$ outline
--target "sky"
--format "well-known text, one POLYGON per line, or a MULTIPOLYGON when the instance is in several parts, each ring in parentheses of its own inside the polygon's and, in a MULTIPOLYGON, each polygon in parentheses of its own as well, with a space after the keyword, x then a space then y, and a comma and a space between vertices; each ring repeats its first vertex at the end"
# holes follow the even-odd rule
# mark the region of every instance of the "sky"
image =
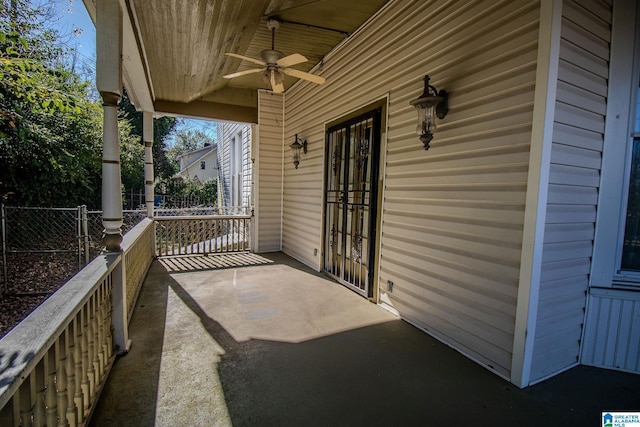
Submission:
POLYGON ((89 68, 95 73, 95 43, 96 35, 95 28, 84 6, 82 0, 57 0, 55 1, 44 2, 51 8, 51 19, 49 23, 52 27, 56 29, 61 36, 60 43, 68 48, 76 50, 76 61, 89 68))
MULTIPOLYGON (((61 36, 60 42, 64 47, 75 50, 75 57, 76 71, 83 72, 91 72, 93 81, 95 79, 96 43, 96 34, 95 27, 88 14, 82 0, 56 0, 52 1, 42 0, 33 0, 37 3, 43 3, 52 9, 50 25, 57 30, 61 36)), ((176 128, 176 132, 194 130, 201 130, 213 139, 217 138, 217 123, 212 121, 189 119, 180 119, 176 128)), ((169 146, 173 145, 173 141, 167 141, 169 146)))

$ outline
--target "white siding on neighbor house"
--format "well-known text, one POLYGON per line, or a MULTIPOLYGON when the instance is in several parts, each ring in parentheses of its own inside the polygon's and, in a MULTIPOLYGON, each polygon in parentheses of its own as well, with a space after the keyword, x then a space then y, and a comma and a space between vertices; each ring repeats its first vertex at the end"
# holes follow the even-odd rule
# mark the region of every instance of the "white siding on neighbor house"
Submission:
POLYGON ((283 141, 283 111, 284 95, 261 90, 258 95, 259 111, 258 130, 254 148, 255 166, 256 175, 254 201, 255 205, 255 252, 281 251, 282 195, 283 141))
POLYGON ((219 184, 218 193, 221 199, 217 202, 222 206, 229 206, 230 189, 231 159, 230 161, 231 143, 229 140, 228 127, 226 122, 218 122, 218 147, 217 151, 219 168, 219 184))
POLYGON ((379 287, 381 301, 409 321, 508 379, 511 367, 517 297, 536 74, 539 13, 538 1, 454 2, 391 1, 385 9, 340 49, 326 58, 319 74, 328 79, 324 86, 301 83, 287 92, 285 100, 285 145, 297 134, 309 141, 309 153, 302 156, 298 171, 293 166, 289 149, 285 151, 283 251, 319 269, 320 257, 313 256, 313 249, 321 247, 322 235, 323 163, 325 124, 389 95, 386 163, 385 167, 379 287), (440 123, 430 150, 424 151, 415 131, 417 114, 409 102, 421 94, 426 73, 437 88, 450 91, 449 114, 440 123), (393 292, 386 292, 387 279, 394 282, 393 292))
POLYGON ((594 235, 605 118, 611 17, 611 5, 601 1, 582 2, 566 0, 562 6, 562 23, 558 80, 546 217, 537 318, 530 381, 535 382, 578 364, 594 235))
POLYGON ((622 290, 593 288, 590 293, 589 310, 585 327, 589 332, 585 334, 581 363, 596 366, 631 372, 640 373, 640 359, 638 355, 640 351, 640 292, 631 292, 622 290))
POLYGON ((204 183, 209 180, 218 180, 217 155, 217 150, 214 148, 204 152, 200 152, 198 157, 194 156, 188 161, 190 162, 184 169, 179 172, 185 179, 194 180, 197 178, 200 183, 204 183), (203 170, 200 163, 204 161, 205 168, 203 170))
POLYGON ((250 206, 251 202, 252 163, 251 160, 251 126, 247 124, 227 122, 218 122, 218 154, 220 173, 220 186, 219 193, 222 197, 221 204, 224 206, 232 206, 234 200, 232 196, 232 191, 241 191, 239 203, 234 204, 244 206, 250 206), (241 173, 240 175, 232 176, 233 169, 232 164, 236 156, 232 151, 233 147, 233 140, 241 133, 241 173), (242 190, 237 190, 239 186, 242 190))

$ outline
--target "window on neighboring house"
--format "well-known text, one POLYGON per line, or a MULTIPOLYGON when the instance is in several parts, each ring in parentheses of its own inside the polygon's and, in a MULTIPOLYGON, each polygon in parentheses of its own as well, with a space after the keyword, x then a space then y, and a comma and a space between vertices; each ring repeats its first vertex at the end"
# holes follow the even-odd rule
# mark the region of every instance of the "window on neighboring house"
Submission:
POLYGON ((201 161, 200 164, 200 169, 203 170, 206 168, 206 163, 205 161, 201 161))

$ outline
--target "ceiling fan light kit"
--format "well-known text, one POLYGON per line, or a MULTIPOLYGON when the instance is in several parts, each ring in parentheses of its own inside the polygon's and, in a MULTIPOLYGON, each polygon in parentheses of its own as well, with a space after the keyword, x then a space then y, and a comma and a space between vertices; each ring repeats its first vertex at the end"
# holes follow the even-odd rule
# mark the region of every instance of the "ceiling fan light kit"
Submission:
POLYGON ((277 19, 270 18, 267 22, 267 27, 271 30, 272 38, 271 49, 263 50, 260 54, 261 59, 257 59, 234 53, 227 52, 226 55, 257 64, 263 68, 254 68, 222 76, 227 79, 231 79, 242 76, 262 72, 265 83, 271 86, 271 90, 275 93, 281 93, 285 90, 283 82, 284 81, 283 74, 308 81, 318 84, 323 84, 326 80, 322 77, 288 67, 307 62, 307 58, 297 52, 287 56, 282 52, 275 49, 275 33, 281 24, 277 19))

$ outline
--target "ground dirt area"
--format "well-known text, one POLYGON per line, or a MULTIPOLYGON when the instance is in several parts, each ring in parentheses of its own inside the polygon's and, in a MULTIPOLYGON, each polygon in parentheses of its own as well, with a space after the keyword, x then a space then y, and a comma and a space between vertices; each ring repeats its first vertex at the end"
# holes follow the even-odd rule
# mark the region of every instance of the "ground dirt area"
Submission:
POLYGON ((24 254, 11 254, 8 258, 8 281, 5 292, 0 296, 0 338, 2 337, 18 324, 53 293, 77 273, 78 269, 77 253, 26 253, 24 254))

